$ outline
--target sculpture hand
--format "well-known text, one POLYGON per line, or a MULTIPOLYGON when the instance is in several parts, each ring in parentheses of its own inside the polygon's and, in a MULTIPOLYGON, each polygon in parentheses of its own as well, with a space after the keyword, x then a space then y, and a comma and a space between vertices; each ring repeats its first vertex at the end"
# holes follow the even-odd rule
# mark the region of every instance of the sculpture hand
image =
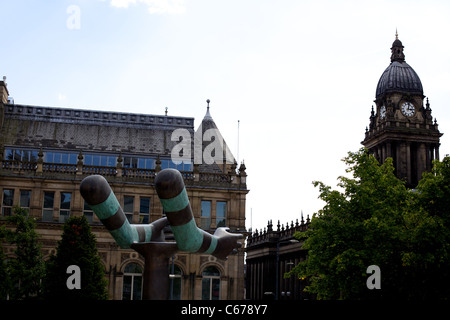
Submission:
POLYGON ((242 246, 242 243, 237 240, 243 238, 243 234, 234 234, 228 232, 229 228, 227 227, 221 227, 216 229, 214 236, 217 237, 217 241, 218 241, 216 249, 212 255, 222 260, 226 260, 228 255, 237 253, 238 249, 242 246))

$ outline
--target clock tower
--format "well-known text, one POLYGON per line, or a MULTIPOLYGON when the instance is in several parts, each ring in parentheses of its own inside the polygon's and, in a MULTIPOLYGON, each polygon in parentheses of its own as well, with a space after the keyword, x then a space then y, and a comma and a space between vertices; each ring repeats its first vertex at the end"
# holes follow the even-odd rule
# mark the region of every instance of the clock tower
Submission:
POLYGON ((391 47, 391 62, 381 76, 378 82, 374 103, 371 111, 369 127, 366 127, 365 138, 362 143, 377 159, 382 164, 386 158, 391 157, 394 164, 396 176, 406 181, 406 185, 411 188, 415 187, 425 171, 430 171, 432 167, 432 161, 439 158, 439 140, 442 135, 439 131, 437 121, 432 117, 429 99, 424 96, 422 84, 416 72, 405 61, 404 47, 396 34, 396 38, 391 47))

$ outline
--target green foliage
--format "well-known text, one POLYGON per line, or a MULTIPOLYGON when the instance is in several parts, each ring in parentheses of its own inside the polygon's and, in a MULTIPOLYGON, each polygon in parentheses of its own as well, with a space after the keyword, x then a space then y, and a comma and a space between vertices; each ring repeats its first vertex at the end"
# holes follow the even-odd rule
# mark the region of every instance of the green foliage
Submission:
POLYGON ((10 290, 11 286, 9 274, 7 268, 7 259, 6 255, 5 255, 2 247, 2 243, 6 241, 6 237, 7 231, 4 225, 0 226, 0 300, 6 300, 8 294, 10 290))
POLYGON ((69 218, 64 225, 62 237, 58 244, 56 256, 52 256, 47 265, 47 275, 45 281, 45 299, 99 300, 108 299, 106 288, 107 282, 104 277, 104 270, 97 252, 95 235, 93 234, 86 218, 82 216, 69 218), (77 265, 81 271, 81 289, 68 289, 66 283, 69 276, 66 269, 71 265, 77 265))
POLYGON ((340 176, 338 185, 343 191, 334 190, 320 182, 313 182, 319 189, 321 198, 325 203, 324 207, 313 216, 310 227, 306 232, 297 234, 297 238, 304 241, 304 247, 309 250, 307 259, 295 267, 287 276, 296 276, 309 281, 305 291, 313 293, 319 299, 431 299, 450 298, 450 212, 450 159, 446 157, 442 163, 436 162, 432 173, 425 174, 416 190, 409 190, 394 174, 392 159, 388 159, 381 165, 364 148, 355 153, 350 153, 343 161, 349 166, 346 173, 351 173, 351 177, 340 176), (378 265, 381 270, 381 290, 369 290, 366 285, 366 280, 370 276, 366 271, 369 265, 378 265))
POLYGON ((450 298, 450 157, 445 157, 442 162, 435 161, 432 172, 424 174, 422 179, 419 183, 413 198, 413 206, 414 210, 405 215, 405 228, 409 231, 405 235, 405 249, 402 255, 402 265, 409 278, 416 280, 419 285, 410 284, 409 290, 424 299, 450 298))
POLYGON ((45 270, 45 266, 43 262, 40 247, 38 243, 38 235, 35 230, 35 222, 33 218, 29 217, 26 210, 16 206, 14 209, 14 215, 8 217, 8 221, 16 226, 14 231, 6 230, 6 239, 12 244, 16 246, 15 252, 15 257, 7 261, 6 267, 7 279, 5 285, 5 289, 9 294, 10 300, 29 299, 36 299, 40 297, 41 293, 41 280, 44 276, 45 270))

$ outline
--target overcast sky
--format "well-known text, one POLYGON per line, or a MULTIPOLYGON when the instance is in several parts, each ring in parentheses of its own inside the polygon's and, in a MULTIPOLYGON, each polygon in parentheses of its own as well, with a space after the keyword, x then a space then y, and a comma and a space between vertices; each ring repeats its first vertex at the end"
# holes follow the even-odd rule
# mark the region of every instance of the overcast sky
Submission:
POLYGON ((374 1, 226 0, 128 0, 12 1, 0 0, 1 41, 0 52, 0 76, 6 76, 10 94, 18 104, 155 114, 163 115, 167 106, 169 115, 194 117, 196 129, 206 112, 206 99, 210 99, 210 113, 237 158, 239 121, 239 162, 245 161, 248 176, 247 227, 264 228, 269 219, 283 223, 317 212, 323 205, 311 181, 318 180, 335 187, 339 175, 345 174, 345 167, 341 160, 350 151, 357 151, 361 146, 379 78, 390 62, 390 50, 396 30, 405 48, 406 61, 419 75, 443 136, 440 150, 441 158, 450 152, 450 1, 374 1))

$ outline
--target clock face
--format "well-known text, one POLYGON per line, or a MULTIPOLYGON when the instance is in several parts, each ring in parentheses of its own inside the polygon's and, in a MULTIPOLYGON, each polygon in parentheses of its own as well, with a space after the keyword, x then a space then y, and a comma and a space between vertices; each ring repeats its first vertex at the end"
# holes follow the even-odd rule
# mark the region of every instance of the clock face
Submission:
POLYGON ((381 106, 380 109, 380 118, 383 119, 385 118, 386 114, 386 108, 385 106, 381 106))
POLYGON ((406 102, 402 104, 401 110, 404 115, 409 117, 414 115, 415 111, 414 105, 413 104, 409 102, 406 102))

